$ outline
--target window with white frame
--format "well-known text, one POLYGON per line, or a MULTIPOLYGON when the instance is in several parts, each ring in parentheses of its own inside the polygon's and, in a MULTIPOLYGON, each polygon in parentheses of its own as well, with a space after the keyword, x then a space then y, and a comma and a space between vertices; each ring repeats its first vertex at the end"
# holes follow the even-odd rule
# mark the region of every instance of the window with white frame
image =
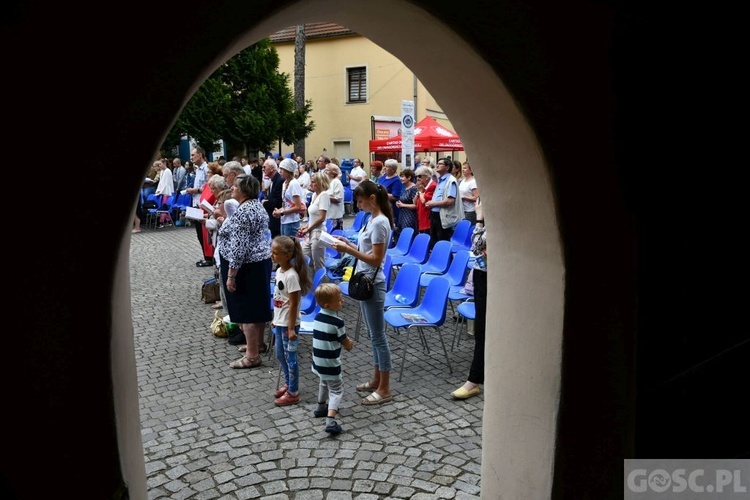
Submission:
POLYGON ((347 68, 347 89, 348 93, 347 98, 347 103, 362 103, 367 102, 367 73, 365 67, 356 67, 352 68, 347 68))

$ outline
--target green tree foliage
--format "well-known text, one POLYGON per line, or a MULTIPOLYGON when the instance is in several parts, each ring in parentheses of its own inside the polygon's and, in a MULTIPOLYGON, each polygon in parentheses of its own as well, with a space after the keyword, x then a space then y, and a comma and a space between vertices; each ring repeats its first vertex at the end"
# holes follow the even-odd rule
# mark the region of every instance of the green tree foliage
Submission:
POLYGON ((181 136, 188 135, 208 151, 213 151, 219 139, 227 141, 229 151, 243 150, 247 152, 270 150, 280 139, 287 145, 305 139, 314 128, 314 122, 308 120, 313 104, 308 100, 302 109, 296 110, 292 92, 288 86, 289 75, 278 72, 279 56, 267 38, 234 56, 208 78, 186 105, 161 149, 168 151, 178 144, 181 136))

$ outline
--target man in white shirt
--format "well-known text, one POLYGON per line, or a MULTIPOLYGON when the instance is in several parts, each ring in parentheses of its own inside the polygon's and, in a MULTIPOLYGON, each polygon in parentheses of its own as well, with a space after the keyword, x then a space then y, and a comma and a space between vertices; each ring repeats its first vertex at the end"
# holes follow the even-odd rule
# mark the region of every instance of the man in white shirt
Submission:
MULTIPOLYGON (((191 160, 195 168, 195 179, 192 187, 187 188, 187 193, 192 194, 192 205, 196 208, 200 208, 200 198, 208 177, 208 164, 205 158, 205 150, 197 146, 191 150, 191 160)), ((203 253, 204 257, 201 261, 196 262, 196 266, 201 267, 208 267, 214 265, 213 257, 207 254, 207 242, 204 238, 204 231, 207 239, 207 232, 203 223, 197 221, 193 224, 196 229, 197 237, 203 253)))
MULTIPOLYGON (((362 168, 361 161, 358 157, 353 160, 353 167, 348 176, 349 182, 349 186, 352 191, 364 180, 367 179, 367 175, 366 171, 362 168)), ((353 202, 352 205, 352 210, 355 215, 358 211, 357 204, 353 202)))
POLYGON ((187 192, 192 195, 192 206, 198 208, 200 203, 200 197, 208 178, 208 164, 205 158, 205 151, 200 147, 196 147, 191 152, 191 160, 195 167, 195 178, 193 186, 188 188, 187 192))

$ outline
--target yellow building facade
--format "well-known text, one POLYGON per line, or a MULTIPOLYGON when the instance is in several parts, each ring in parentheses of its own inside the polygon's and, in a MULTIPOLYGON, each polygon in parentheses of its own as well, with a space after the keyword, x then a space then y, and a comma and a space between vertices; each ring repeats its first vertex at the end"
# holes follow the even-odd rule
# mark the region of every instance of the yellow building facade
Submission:
MULTIPOLYGON (((428 115, 447 128, 453 129, 441 107, 409 69, 399 59, 364 37, 344 27, 327 23, 305 24, 306 41, 305 58, 305 99, 312 101, 311 119, 315 122, 315 128, 307 138, 305 145, 306 159, 312 159, 321 154, 339 158, 362 158, 365 169, 375 157, 369 151, 369 139, 391 137, 400 134, 401 101, 414 100, 416 122, 428 115)), ((280 57, 279 71, 290 75, 289 85, 293 90, 295 26, 274 33, 270 38, 280 57)), ((461 161, 466 157, 464 152, 444 153, 420 153, 434 158, 448 154, 461 161)), ((282 154, 291 152, 294 145, 285 145, 282 154)), ((390 157, 378 155, 377 160, 390 157)), ((400 154, 390 155, 400 160, 400 154)))

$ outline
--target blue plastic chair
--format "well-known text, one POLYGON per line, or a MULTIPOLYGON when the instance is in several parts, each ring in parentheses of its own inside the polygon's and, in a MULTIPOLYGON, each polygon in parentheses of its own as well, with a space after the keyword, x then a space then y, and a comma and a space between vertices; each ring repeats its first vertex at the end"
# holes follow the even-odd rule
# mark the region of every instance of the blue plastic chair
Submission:
POLYGON ((353 237, 356 238, 359 232, 364 225, 366 220, 369 220, 371 213, 360 210, 355 216, 354 220, 351 227, 344 229, 344 236, 350 239, 353 237))
MULTIPOLYGON (((325 254, 326 262, 328 262, 328 259, 337 259, 341 257, 341 253, 327 246, 325 249, 325 254)), ((345 236, 344 231, 340 229, 338 229, 331 232, 330 235, 335 236, 339 235, 341 236, 345 236)))
POLYGON ((420 294, 419 278, 421 273, 420 266, 416 264, 404 264, 401 268, 395 278, 393 288, 386 293, 384 307, 385 310, 395 307, 414 307, 418 302, 420 294))
POLYGON ((463 219, 455 226, 453 234, 450 240, 452 247, 452 252, 456 252, 463 249, 470 250, 471 244, 471 223, 468 219, 463 219), (469 243, 467 246, 467 239, 469 243))
POLYGON ((456 328, 451 346, 451 351, 454 351, 454 344, 456 348, 460 342, 460 338, 462 331, 462 325, 467 324, 467 331, 468 327, 467 320, 475 320, 476 316, 475 303, 472 298, 465 301, 458 305, 457 312, 459 315, 458 320, 456 323, 456 328))
POLYGON ((172 215, 172 210, 176 203, 180 195, 179 192, 175 192, 164 202, 160 204, 160 207, 156 211, 156 217, 157 221, 163 217, 165 217, 171 222, 173 226, 175 221, 172 215))
POLYGON ((386 254, 385 259, 384 257, 383 267, 386 280, 386 291, 391 290, 391 284, 392 280, 391 280, 393 268, 392 261, 392 257, 386 254))
MULTIPOLYGON (((300 315, 301 322, 310 322, 314 321, 316 315, 320 312, 321 308, 318 304, 308 313, 300 315)), ((312 331, 304 330, 301 329, 300 332, 302 334, 312 334, 312 331)))
POLYGON ((451 262, 451 252, 452 244, 446 240, 438 240, 429 253, 428 261, 420 266, 422 273, 440 275, 446 273, 451 262))
POLYGON ((392 267, 399 267, 404 264, 409 263, 422 264, 427 261, 429 254, 430 235, 423 233, 419 233, 414 238, 408 252, 404 255, 398 255, 392 256, 392 267))
POLYGON ((391 325, 398 335, 400 329, 406 329, 406 336, 403 343, 402 361, 398 380, 401 381, 408 349, 410 345, 409 335, 412 328, 417 329, 424 350, 429 354, 429 348, 424 331, 425 328, 431 328, 436 331, 441 344, 450 373, 452 373, 452 368, 448 354, 442 335, 440 327, 445 323, 448 295, 450 286, 447 279, 443 277, 436 277, 427 288, 421 301, 417 306, 408 308, 392 308, 384 312, 384 318, 387 324, 391 325))
POLYGON ((343 199, 345 211, 345 213, 349 214, 353 212, 353 202, 354 204, 353 190, 346 185, 344 188, 344 195, 343 199))
POLYGON ((454 254, 447 272, 438 275, 434 274, 422 274, 420 277, 420 286, 425 287, 429 284, 429 282, 437 276, 442 276, 447 278, 451 286, 463 286, 466 281, 468 274, 467 266, 470 259, 470 252, 467 250, 460 250, 454 254))
POLYGON ((396 256, 402 256, 407 254, 410 248, 412 243, 412 239, 414 235, 414 228, 407 227, 402 230, 399 238, 395 246, 391 248, 387 248, 386 253, 387 255, 396 256))
POLYGON ((192 205, 192 195, 188 193, 184 194, 180 194, 175 202, 174 206, 180 208, 181 211, 187 209, 185 208, 192 205))
POLYGON ((153 201, 157 206, 157 208, 149 208, 145 209, 144 214, 146 218, 145 222, 147 227, 153 225, 155 228, 157 219, 156 214, 158 209, 161 205, 161 196, 158 196, 152 193, 146 197, 146 201, 153 201))
POLYGON ((322 279, 325 274, 326 270, 325 268, 321 268, 316 271, 314 275, 311 288, 306 295, 302 297, 300 305, 300 310, 301 314, 308 314, 313 311, 317 304, 314 295, 314 291, 320 283, 322 279))

